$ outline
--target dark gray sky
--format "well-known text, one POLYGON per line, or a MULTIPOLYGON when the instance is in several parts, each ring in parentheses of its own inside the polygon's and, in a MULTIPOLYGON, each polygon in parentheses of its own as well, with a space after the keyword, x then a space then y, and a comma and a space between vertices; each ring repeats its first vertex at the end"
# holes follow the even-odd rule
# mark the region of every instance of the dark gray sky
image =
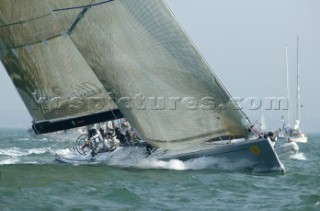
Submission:
MULTIPOLYGON (((320 115, 318 111, 320 85, 318 81, 320 77, 320 0, 314 0, 219 0, 166 0, 169 6, 205 58, 226 87, 234 97, 247 98, 254 97, 262 100, 264 106, 264 99, 268 97, 286 97, 285 48, 287 44, 288 52, 292 103, 295 103, 296 65, 296 38, 300 36, 300 82, 302 110, 302 130, 309 132, 320 132, 318 122, 320 115)), ((0 112, 0 127, 26 127, 30 125, 31 118, 2 66, 0 66, 0 95, 1 99, 0 112)), ((269 111, 263 110, 267 126, 273 129, 281 126, 280 115, 286 115, 286 111, 279 111, 273 110, 269 111)), ((244 109, 252 121, 259 119, 260 110, 253 111, 244 109)), ((295 110, 292 110, 292 119, 294 114, 295 110)))

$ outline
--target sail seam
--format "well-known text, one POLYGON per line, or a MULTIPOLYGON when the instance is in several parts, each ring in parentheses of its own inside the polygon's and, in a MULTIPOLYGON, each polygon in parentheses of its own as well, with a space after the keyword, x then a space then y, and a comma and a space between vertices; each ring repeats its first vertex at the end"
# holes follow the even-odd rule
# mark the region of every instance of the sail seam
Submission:
POLYGON ((56 38, 63 36, 64 36, 63 33, 59 33, 61 34, 57 34, 51 37, 47 38, 43 40, 34 42, 26 43, 23 45, 12 46, 8 46, 9 49, 16 49, 23 48, 23 47, 35 45, 45 41, 49 41, 56 38))
POLYGON ((11 26, 17 25, 20 24, 24 24, 28 22, 30 22, 43 18, 50 16, 52 14, 47 14, 31 19, 23 20, 18 22, 2 25, 0 25, 0 28, 11 26))

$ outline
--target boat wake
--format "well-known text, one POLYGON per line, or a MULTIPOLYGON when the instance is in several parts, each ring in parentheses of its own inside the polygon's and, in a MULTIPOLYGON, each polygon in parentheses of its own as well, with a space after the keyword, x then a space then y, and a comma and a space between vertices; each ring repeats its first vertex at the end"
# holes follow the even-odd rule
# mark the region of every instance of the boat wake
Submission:
MULTIPOLYGON (((188 161, 183 161, 176 159, 164 160, 160 160, 154 157, 148 157, 142 149, 133 147, 120 147, 115 151, 109 154, 108 152, 104 153, 98 154, 94 160, 91 159, 90 153, 84 156, 77 153, 72 149, 67 149, 59 150, 55 152, 56 158, 57 161, 73 165, 89 165, 104 164, 110 166, 124 168, 151 169, 164 169, 181 171, 190 170, 203 170, 208 169, 231 170, 241 170, 249 165, 249 161, 240 159, 236 162, 231 162, 227 159, 214 157, 202 157, 186 160, 188 161)), ((54 153, 52 150, 51 153, 54 153)))
POLYGON ((232 171, 233 170, 240 170, 244 169, 245 166, 248 166, 248 161, 228 162, 228 160, 219 158, 209 157, 202 157, 198 158, 192 159, 186 161, 176 160, 178 159, 174 159, 167 161, 155 160, 144 160, 138 163, 137 167, 141 168, 156 169, 165 169, 181 171, 190 170, 200 170, 211 169, 228 170, 232 171))

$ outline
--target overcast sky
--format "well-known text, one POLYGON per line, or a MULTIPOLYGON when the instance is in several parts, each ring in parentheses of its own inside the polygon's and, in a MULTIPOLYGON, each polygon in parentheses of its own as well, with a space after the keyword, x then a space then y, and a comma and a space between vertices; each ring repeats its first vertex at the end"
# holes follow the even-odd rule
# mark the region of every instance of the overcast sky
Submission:
MULTIPOLYGON (((292 103, 295 102, 296 68, 296 38, 300 36, 300 82, 302 110, 302 129, 307 132, 320 132, 318 121, 320 117, 317 107, 320 103, 319 95, 320 87, 320 38, 320 0, 314 0, 196 0, 165 0, 179 21, 205 58, 226 87, 232 96, 246 99, 250 97, 260 98, 263 102, 266 97, 286 97, 285 46, 288 46, 289 65, 292 103)), ((26 127, 30 125, 31 118, 5 70, 0 66, 0 127, 26 127)), ((286 111, 267 110, 263 109, 263 113, 265 117, 267 126, 272 129, 281 127, 280 115, 286 115, 286 111)), ((244 109, 252 121, 259 119, 260 110, 252 110, 244 109)))

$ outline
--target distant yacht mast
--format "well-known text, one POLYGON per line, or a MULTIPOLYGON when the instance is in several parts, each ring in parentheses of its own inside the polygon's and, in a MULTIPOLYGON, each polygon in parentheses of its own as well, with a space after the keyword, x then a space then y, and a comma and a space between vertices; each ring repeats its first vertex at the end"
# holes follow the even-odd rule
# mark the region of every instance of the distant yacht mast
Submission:
POLYGON ((285 48, 285 55, 286 65, 286 69, 287 85, 287 106, 288 110, 287 111, 287 115, 288 121, 287 125, 289 128, 291 124, 290 111, 290 92, 289 77, 288 61, 288 57, 287 46, 285 48))
POLYGON ((297 127, 300 128, 300 107, 301 109, 300 100, 300 96, 299 79, 299 37, 297 37, 297 106, 296 104, 297 108, 296 119, 297 123, 297 127))

